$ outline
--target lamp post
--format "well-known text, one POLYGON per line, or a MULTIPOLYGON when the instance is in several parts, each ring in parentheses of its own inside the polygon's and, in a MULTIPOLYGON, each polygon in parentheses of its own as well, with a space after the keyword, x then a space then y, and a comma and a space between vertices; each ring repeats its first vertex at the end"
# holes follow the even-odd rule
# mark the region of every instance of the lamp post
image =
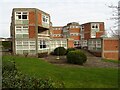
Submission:
POLYGON ((59 46, 58 49, 58 55, 56 59, 59 60, 60 59, 59 52, 59 46))

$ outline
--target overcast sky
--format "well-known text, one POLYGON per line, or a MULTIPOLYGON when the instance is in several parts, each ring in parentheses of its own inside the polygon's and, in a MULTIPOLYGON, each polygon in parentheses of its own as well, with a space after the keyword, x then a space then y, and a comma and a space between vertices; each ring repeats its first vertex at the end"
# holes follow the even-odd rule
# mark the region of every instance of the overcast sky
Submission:
POLYGON ((52 23, 53 23, 53 26, 63 26, 70 22, 79 22, 81 24, 89 22, 105 22, 105 29, 108 30, 113 25, 113 21, 109 20, 109 19, 112 15, 112 11, 114 11, 106 6, 108 5, 112 5, 110 4, 117 5, 119 0, 12 0, 0 0, 0 37, 10 37, 10 26, 12 9, 15 8, 37 8, 50 14, 52 23))

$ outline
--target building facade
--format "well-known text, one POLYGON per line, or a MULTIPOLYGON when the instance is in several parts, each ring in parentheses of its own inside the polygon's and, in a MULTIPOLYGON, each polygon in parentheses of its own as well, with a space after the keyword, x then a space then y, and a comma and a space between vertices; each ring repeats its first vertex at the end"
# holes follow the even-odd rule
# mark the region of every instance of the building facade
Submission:
POLYGON ((90 22, 88 23, 82 24, 81 27, 81 47, 89 47, 87 46, 88 44, 88 40, 94 38, 99 38, 103 35, 104 35, 105 32, 104 27, 104 22, 90 22))
MULTIPOLYGON (((12 43, 13 41, 12 49, 14 54, 25 54, 23 53, 35 54, 43 52, 49 52, 58 46, 57 41, 58 40, 62 43, 66 42, 65 48, 74 47, 87 47, 88 45, 88 40, 92 38, 98 38, 102 35, 104 34, 104 23, 102 22, 95 22, 87 23, 80 25, 79 23, 75 22, 68 23, 66 26, 52 26, 52 23, 50 19, 50 15, 47 13, 35 8, 14 8, 12 12, 11 25, 11 33, 12 43), (53 43, 56 43, 56 45, 54 44, 53 46, 53 43)), ((63 44, 59 45, 60 46, 63 44)))
POLYGON ((48 45, 50 37, 49 31, 50 25, 50 15, 42 11, 35 8, 14 8, 12 12, 11 25, 11 35, 13 46, 12 44, 13 53, 16 54, 22 54, 27 53, 32 54, 36 54, 40 52, 44 52, 49 51, 49 43, 48 45))

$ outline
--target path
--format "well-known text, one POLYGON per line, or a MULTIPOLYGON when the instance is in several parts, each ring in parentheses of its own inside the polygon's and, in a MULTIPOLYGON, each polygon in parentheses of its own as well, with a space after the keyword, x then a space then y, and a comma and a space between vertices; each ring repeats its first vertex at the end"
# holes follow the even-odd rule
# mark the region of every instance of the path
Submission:
POLYGON ((98 67, 111 68, 109 67, 113 68, 117 68, 118 66, 118 64, 116 63, 109 62, 105 62, 101 60, 101 57, 97 57, 84 50, 82 50, 87 56, 87 60, 85 64, 83 66, 71 64, 68 64, 67 61, 66 56, 60 56, 60 60, 55 59, 58 57, 56 56, 49 55, 49 56, 45 58, 44 57, 45 61, 52 63, 56 65, 60 65, 71 66, 75 66, 79 67, 77 66, 82 67, 98 67))

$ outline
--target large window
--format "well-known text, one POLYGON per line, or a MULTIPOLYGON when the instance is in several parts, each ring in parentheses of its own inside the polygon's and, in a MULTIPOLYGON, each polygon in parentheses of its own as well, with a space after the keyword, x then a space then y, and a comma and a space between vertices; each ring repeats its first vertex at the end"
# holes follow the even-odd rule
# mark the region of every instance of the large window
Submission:
POLYGON ((28 12, 26 11, 22 12, 16 12, 15 15, 15 19, 18 20, 28 20, 28 12))

